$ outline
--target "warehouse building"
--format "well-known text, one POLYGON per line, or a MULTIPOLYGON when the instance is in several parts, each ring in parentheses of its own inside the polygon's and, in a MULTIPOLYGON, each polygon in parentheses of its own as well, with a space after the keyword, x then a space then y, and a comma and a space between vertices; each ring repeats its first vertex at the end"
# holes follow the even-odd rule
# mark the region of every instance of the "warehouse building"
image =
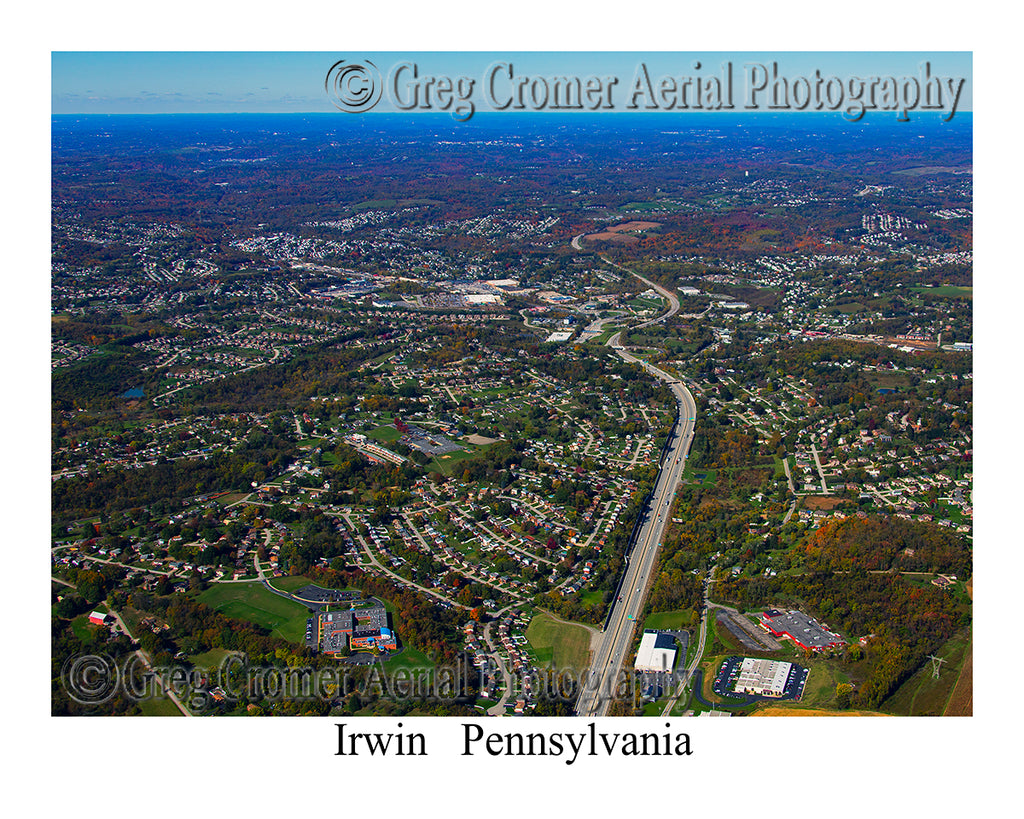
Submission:
POLYGON ((798 611, 783 612, 774 610, 767 610, 759 615, 759 624, 776 637, 788 638, 805 650, 818 651, 844 646, 846 642, 841 636, 821 626, 813 619, 798 611))
POLYGON ((744 658, 740 667, 734 688, 736 692, 762 696, 779 697, 783 696, 792 667, 791 663, 766 659, 750 658, 744 658))
POLYGON ((644 632, 635 662, 635 669, 639 671, 654 672, 671 671, 674 667, 677 651, 674 637, 669 633, 664 633, 649 629, 644 632))

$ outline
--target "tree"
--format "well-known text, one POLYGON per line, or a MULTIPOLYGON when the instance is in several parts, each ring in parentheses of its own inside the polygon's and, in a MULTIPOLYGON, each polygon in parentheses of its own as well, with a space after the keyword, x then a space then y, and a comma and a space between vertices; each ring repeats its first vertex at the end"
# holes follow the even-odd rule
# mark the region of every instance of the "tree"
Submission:
POLYGON ((836 687, 836 704, 839 709, 845 709, 849 708, 854 687, 848 683, 838 683, 836 687))
POLYGON ((78 572, 76 580, 76 585, 83 598, 90 603, 95 603, 103 599, 106 594, 106 590, 104 578, 99 572, 83 569, 78 572))

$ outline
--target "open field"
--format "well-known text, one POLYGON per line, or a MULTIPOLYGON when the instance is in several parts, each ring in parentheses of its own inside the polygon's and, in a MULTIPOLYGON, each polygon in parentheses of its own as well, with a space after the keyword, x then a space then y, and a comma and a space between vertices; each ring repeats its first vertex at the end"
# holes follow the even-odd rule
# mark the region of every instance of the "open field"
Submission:
POLYGON ((612 241, 624 244, 634 244, 639 241, 636 236, 623 235, 618 233, 607 231, 598 233, 589 234, 583 238, 594 241, 612 241))
POLYGON ((774 703, 765 708, 754 711, 751 716, 777 717, 802 716, 887 716, 878 712, 849 710, 841 711, 832 711, 823 709, 803 708, 796 705, 778 704, 774 703))
POLYGON ((90 623, 86 613, 74 618, 71 622, 72 630, 76 638, 80 641, 83 646, 87 646, 93 644, 96 639, 96 632, 100 627, 90 623))
POLYGON ((685 628, 694 624, 697 614, 691 609, 659 612, 654 612, 643 621, 643 629, 674 630, 685 628))
POLYGON ((586 668, 589 658, 591 636, 589 631, 581 626, 559 623, 546 613, 538 613, 531 621, 525 634, 541 665, 553 664, 556 669, 572 668, 579 670, 586 668))
POLYGON ((270 583, 276 589, 289 593, 293 593, 300 588, 315 583, 305 576, 287 576, 274 578, 270 583))
POLYGON ((419 669, 434 668, 435 664, 423 653, 415 649, 405 646, 399 654, 384 661, 383 666, 385 673, 391 673, 399 669, 419 669))
POLYGON ((156 696, 140 701, 139 706, 143 716, 183 716, 181 712, 175 704, 168 698, 159 696, 156 696))
POLYGON ((619 233, 623 232, 640 231, 662 226, 659 222, 635 220, 606 228, 606 232, 619 233))
POLYGON ((960 286, 946 285, 935 287, 918 286, 911 288, 913 291, 936 297, 973 299, 973 288, 960 286))
POLYGON ((810 668, 803 695, 799 704, 793 705, 813 709, 834 707, 836 703, 836 688, 838 684, 850 682, 850 678, 840 666, 824 660, 812 660, 808 663, 801 663, 810 668))
POLYGON ((678 210, 682 207, 679 203, 671 200, 661 200, 653 202, 633 202, 623 205, 620 210, 626 212, 649 212, 654 213, 674 211, 678 210))
POLYGON ((458 450, 440 455, 435 455, 431 462, 431 466, 435 466, 439 468, 442 473, 447 476, 453 475, 458 466, 459 461, 475 456, 475 451, 467 450, 463 450, 458 450))
POLYGON ((190 658, 195 667, 213 670, 220 668, 227 657, 235 653, 227 649, 221 648, 213 648, 208 651, 200 654, 195 655, 190 658))
POLYGON ((820 496, 806 496, 803 500, 803 507, 807 509, 816 510, 830 510, 835 508, 844 502, 844 498, 820 496))
POLYGON ((948 701, 943 716, 973 716, 973 643, 968 646, 961 672, 948 701))
MULTIPOLYGON (((933 677, 932 661, 928 660, 888 698, 881 705, 879 709, 889 714, 911 716, 938 716, 945 713, 957 682, 961 679, 960 669, 972 658, 969 632, 961 632, 946 642, 935 654, 946 661, 940 665, 938 679, 933 677)), ((971 667, 966 669, 963 684, 967 687, 959 693, 958 706, 970 708, 972 702, 971 667)))
POLYGON ((382 425, 366 433, 368 437, 383 443, 388 443, 396 441, 401 437, 401 432, 393 426, 389 425, 382 425))
POLYGON ((273 635, 295 643, 303 643, 308 609, 300 604, 285 599, 267 590, 258 582, 252 583, 218 584, 199 595, 198 600, 229 617, 248 621, 268 629, 273 635))

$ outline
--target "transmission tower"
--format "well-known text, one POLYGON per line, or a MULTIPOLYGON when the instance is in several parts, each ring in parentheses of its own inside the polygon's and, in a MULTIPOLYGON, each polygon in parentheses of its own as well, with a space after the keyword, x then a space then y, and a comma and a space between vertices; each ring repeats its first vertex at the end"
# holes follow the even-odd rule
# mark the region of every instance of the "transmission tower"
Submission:
POLYGON ((938 679, 940 672, 940 665, 947 661, 943 658, 937 657, 933 655, 928 655, 928 659, 932 660, 932 675, 933 679, 938 679))

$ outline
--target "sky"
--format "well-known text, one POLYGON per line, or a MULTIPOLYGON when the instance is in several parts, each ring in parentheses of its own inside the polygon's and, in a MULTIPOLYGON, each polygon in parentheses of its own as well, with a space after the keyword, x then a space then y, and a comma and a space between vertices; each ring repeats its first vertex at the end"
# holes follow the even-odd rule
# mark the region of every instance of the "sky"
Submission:
MULTIPOLYGON (((724 62, 732 65, 735 103, 741 105, 752 84, 751 66, 778 66, 778 75, 792 81, 801 76, 813 80, 818 70, 824 78, 919 77, 924 63, 930 63, 932 75, 965 79, 957 111, 972 111, 972 58, 969 52, 754 52, 692 51, 537 52, 496 51, 446 52, 350 51, 336 52, 54 51, 51 58, 51 110, 53 114, 107 114, 329 112, 337 110, 324 86, 329 70, 338 60, 361 64, 372 62, 377 68, 384 91, 374 111, 394 111, 389 77, 400 63, 415 63, 421 95, 425 77, 473 78, 477 110, 487 110, 482 91, 489 69, 496 63, 511 63, 514 77, 549 78, 557 76, 618 78, 614 106, 622 111, 642 63, 653 83, 665 77, 721 77, 724 62)), ((409 69, 398 76, 405 101, 413 100, 409 69)), ((506 99, 512 84, 499 74, 498 97, 506 99)), ((757 103, 767 105, 767 97, 762 92, 757 103)))

